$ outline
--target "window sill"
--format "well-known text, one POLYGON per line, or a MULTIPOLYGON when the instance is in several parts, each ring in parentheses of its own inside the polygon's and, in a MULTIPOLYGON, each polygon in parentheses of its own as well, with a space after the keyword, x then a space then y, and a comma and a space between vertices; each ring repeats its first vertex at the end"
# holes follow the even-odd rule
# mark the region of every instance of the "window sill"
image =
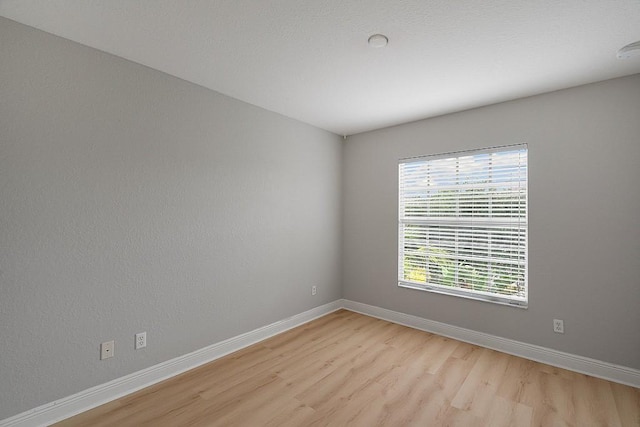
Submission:
POLYGON ((408 282, 399 281, 397 286, 404 288, 417 290, 464 298, 478 301, 491 303, 524 309, 528 308, 528 301, 519 301, 491 296, 480 295, 473 293, 469 293, 462 290, 456 289, 447 290, 427 285, 420 285, 408 282))

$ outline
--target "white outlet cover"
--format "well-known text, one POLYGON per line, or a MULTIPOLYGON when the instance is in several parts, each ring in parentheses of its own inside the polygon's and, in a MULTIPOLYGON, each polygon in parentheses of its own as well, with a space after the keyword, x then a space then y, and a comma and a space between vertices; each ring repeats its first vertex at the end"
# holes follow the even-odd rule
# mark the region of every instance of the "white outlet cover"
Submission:
POLYGON ((563 320, 558 319, 554 319, 553 322, 554 332, 559 333, 564 333, 564 327, 563 320))
POLYGON ((114 355, 114 341, 109 341, 107 342, 103 342, 101 345, 101 354, 100 359, 102 360, 113 357, 114 355))
POLYGON ((140 349, 146 347, 146 332, 143 332, 135 334, 135 350, 140 349))

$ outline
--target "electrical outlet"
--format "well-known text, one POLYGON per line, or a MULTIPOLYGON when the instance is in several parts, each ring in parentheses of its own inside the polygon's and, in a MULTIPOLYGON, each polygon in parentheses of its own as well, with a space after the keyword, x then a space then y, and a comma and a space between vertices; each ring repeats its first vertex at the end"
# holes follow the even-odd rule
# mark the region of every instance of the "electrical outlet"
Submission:
POLYGON ((316 286, 312 286, 311 290, 311 294, 315 296, 317 293, 317 288, 316 286))
POLYGON ((146 347, 146 332, 142 332, 135 334, 135 349, 137 350, 146 347))
POLYGON ((101 343, 101 354, 100 359, 102 360, 113 357, 114 355, 114 340, 106 342, 101 343))
POLYGON ((563 320, 558 319, 554 319, 553 322, 553 328, 555 333, 558 333, 563 334, 564 332, 564 327, 563 320))

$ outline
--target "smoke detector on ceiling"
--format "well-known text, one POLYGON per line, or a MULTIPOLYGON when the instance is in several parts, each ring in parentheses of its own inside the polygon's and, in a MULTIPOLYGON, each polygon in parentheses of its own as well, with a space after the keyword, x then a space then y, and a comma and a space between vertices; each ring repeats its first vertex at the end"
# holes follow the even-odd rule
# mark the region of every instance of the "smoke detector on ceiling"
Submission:
POLYGON ((640 41, 636 41, 638 42, 631 43, 625 46, 618 50, 617 55, 618 59, 624 59, 629 58, 633 56, 640 56, 640 41))
POLYGON ((376 48, 380 48, 386 46, 388 43, 388 39, 385 35, 379 34, 375 34, 371 36, 370 36, 368 40, 368 44, 372 47, 376 48))

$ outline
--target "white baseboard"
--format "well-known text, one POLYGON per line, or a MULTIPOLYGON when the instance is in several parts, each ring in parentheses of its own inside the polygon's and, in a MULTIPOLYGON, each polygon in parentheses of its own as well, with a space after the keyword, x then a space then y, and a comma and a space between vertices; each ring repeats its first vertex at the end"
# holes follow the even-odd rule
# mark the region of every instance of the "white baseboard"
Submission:
POLYGON ((78 414, 209 362, 342 308, 399 324, 547 364, 616 382, 640 388, 640 370, 630 368, 499 337, 357 302, 341 299, 285 319, 148 368, 80 392, 0 421, 0 427, 24 427, 45 426, 78 414))
POLYGON ((342 308, 342 300, 335 301, 240 335, 134 373, 91 388, 0 421, 0 427, 24 427, 45 426, 59 421, 88 410, 199 366, 278 334, 342 308))
POLYGON ((640 388, 640 370, 630 368, 534 345, 471 330, 394 311, 349 300, 341 300, 345 309, 410 327, 444 336, 543 363, 634 387, 640 388))

